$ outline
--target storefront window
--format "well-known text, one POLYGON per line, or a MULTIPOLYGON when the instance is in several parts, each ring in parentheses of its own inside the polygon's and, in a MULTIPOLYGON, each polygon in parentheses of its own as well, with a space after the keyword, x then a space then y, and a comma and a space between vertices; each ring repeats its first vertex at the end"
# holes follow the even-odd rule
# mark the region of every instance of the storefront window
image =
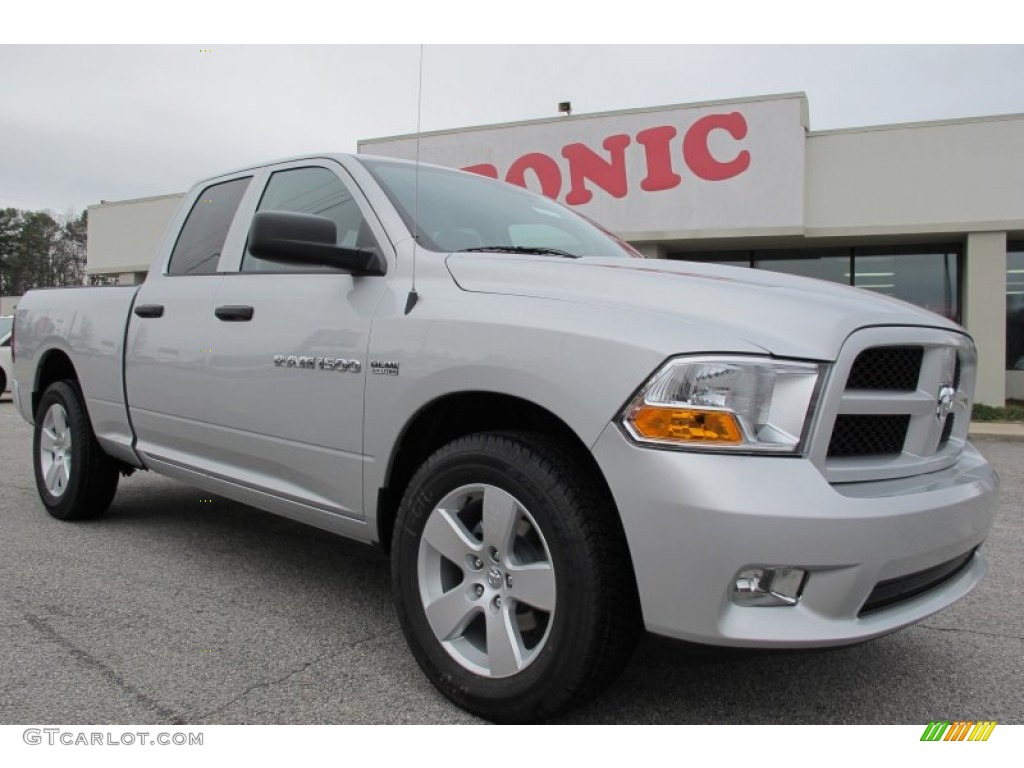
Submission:
POLYGON ((887 248, 854 248, 854 286, 874 291, 910 302, 950 319, 957 320, 959 316, 958 248, 900 246, 887 248))
POLYGON ((736 251, 727 251, 690 252, 679 254, 669 254, 667 258, 707 263, 712 263, 727 266, 743 267, 748 268, 752 266, 752 251, 736 251))
POLYGON ((1009 242, 1007 256, 1006 297, 1007 320, 1006 331, 1007 370, 1024 370, 1024 241, 1009 242))
POLYGON ((755 251, 754 267, 788 274, 826 280, 849 285, 851 260, 849 249, 830 249, 826 250, 771 250, 755 251))
MULTIPOLYGON (((958 322, 960 318, 960 245, 906 245, 882 247, 772 249, 669 254, 669 258, 692 260, 758 268, 831 281, 877 292, 907 301, 958 322)), ((1024 271, 1019 278, 1024 300, 1024 271)))

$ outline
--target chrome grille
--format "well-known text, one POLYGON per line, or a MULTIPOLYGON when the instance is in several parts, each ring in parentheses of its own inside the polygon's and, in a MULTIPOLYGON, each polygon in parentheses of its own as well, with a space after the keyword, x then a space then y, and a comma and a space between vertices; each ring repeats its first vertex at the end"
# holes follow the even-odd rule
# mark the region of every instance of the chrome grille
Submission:
POLYGON ((830 482, 856 482, 899 478, 937 471, 953 464, 965 445, 976 371, 976 354, 968 337, 953 331, 915 327, 880 327, 865 329, 850 335, 833 366, 819 402, 818 414, 809 447, 809 456, 830 482))
POLYGON ((947 416, 940 439, 940 446, 948 442, 952 434, 952 432, 956 422, 956 415, 951 413, 947 416))

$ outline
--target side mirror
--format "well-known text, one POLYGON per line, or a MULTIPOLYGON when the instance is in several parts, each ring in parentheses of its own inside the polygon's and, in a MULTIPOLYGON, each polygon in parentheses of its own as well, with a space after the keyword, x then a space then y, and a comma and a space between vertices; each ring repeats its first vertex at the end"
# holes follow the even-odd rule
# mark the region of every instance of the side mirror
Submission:
POLYGON ((377 252, 365 249, 349 248, 336 245, 337 229, 335 222, 325 217, 301 213, 273 211, 255 213, 249 232, 248 251, 259 258, 287 264, 308 264, 333 267, 355 274, 366 275, 383 275, 385 271, 383 260, 377 252))

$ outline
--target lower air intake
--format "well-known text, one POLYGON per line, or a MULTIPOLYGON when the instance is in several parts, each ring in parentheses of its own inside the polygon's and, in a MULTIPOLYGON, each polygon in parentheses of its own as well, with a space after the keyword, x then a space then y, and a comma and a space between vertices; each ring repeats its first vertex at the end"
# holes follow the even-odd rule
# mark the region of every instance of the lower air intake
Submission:
POLYGON ((872 591, 858 614, 860 616, 907 601, 932 589, 951 579, 967 565, 975 553, 975 548, 956 558, 928 569, 900 577, 879 582, 872 591))

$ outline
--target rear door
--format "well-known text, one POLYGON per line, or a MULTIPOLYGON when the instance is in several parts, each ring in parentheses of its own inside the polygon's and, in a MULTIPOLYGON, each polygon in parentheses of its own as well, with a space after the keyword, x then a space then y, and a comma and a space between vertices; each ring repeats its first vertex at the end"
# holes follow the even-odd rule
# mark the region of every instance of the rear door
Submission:
MULTIPOLYGON (((355 518, 362 518, 363 399, 367 370, 366 354, 373 312, 391 276, 355 276, 336 269, 281 264, 254 257, 244 249, 237 270, 226 274, 217 291, 208 357, 209 379, 205 392, 209 448, 216 472, 250 488, 303 506, 355 518)), ((339 245, 377 249, 393 264, 384 231, 354 181, 339 164, 324 159, 274 166, 253 201, 253 212, 271 210, 309 213, 331 218, 336 223, 339 245)))
POLYGON ((150 459, 195 469, 209 464, 206 436, 206 392, 210 384, 211 339, 217 324, 214 314, 214 301, 223 275, 216 271, 222 254, 245 234, 233 227, 235 216, 253 181, 252 172, 222 179, 194 191, 186 217, 171 228, 177 236, 166 264, 155 265, 138 292, 129 321, 125 360, 125 382, 129 412, 137 439, 137 450, 150 459))

